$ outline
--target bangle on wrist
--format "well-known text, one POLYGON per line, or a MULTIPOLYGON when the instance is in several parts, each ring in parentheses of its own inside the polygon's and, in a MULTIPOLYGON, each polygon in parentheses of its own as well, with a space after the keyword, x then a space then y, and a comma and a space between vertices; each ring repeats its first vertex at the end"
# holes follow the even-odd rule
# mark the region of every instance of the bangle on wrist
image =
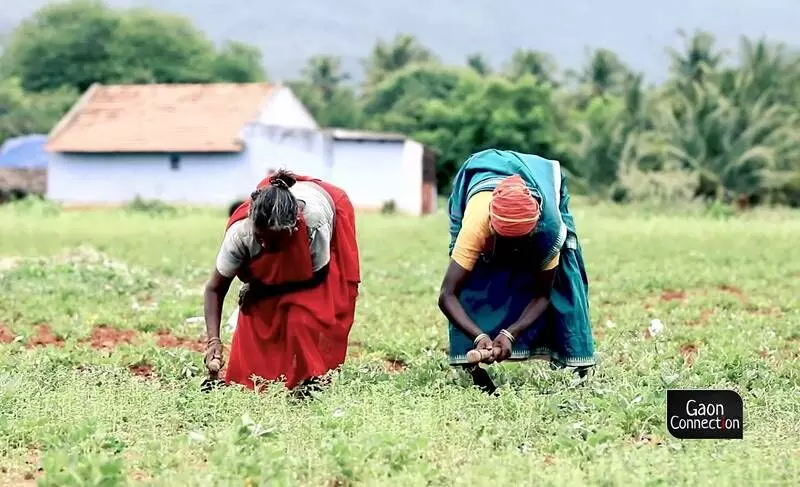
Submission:
POLYGON ((479 333, 481 334, 477 335, 473 341, 473 344, 476 345, 481 339, 485 338, 489 338, 489 336, 485 333, 479 333))
POLYGON ((501 329, 499 332, 499 334, 501 334, 508 338, 511 343, 513 344, 515 340, 514 336, 509 332, 505 329, 501 329))

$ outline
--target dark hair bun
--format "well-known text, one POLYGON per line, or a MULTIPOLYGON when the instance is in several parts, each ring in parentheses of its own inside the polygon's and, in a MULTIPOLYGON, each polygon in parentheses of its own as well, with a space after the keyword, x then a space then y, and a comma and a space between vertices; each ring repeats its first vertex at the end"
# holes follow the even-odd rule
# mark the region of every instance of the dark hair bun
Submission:
POLYGON ((271 176, 270 181, 271 185, 287 190, 291 187, 296 183, 296 179, 294 175, 288 171, 282 170, 278 170, 275 174, 271 176))

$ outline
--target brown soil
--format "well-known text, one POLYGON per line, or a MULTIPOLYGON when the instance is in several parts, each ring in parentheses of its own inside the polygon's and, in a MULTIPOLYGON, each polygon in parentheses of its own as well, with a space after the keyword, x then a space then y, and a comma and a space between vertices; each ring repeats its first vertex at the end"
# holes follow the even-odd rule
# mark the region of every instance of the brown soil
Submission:
POLYGON ((38 478, 44 473, 39 460, 40 455, 38 451, 31 449, 28 453, 28 457, 25 462, 25 467, 18 469, 0 467, 0 487, 13 486, 13 487, 26 486, 36 486, 38 478))
POLYGON ((741 301, 743 302, 747 300, 748 296, 740 288, 730 285, 726 284, 718 287, 719 290, 733 295, 741 301))
POLYGON ((93 330, 91 337, 87 340, 93 349, 107 349, 114 348, 121 344, 132 344, 137 334, 135 330, 120 330, 104 325, 100 325, 93 330))
POLYGON ((51 345, 59 347, 63 346, 64 342, 53 333, 49 325, 44 324, 37 326, 36 334, 29 337, 27 345, 29 348, 37 346, 47 346, 51 345))
POLYGON ((545 455, 544 460, 544 464, 549 466, 555 464, 555 457, 552 455, 545 455))
POLYGON ((682 301, 686 299, 686 294, 684 291, 676 290, 664 290, 661 294, 661 301, 682 301))
POLYGON ((699 318, 700 319, 690 320, 688 323, 690 326, 705 325, 708 321, 715 313, 715 309, 703 309, 699 318))
POLYGON ((154 374, 152 365, 142 362, 128 366, 129 370, 132 374, 140 377, 149 378, 153 377, 154 374))
POLYGON ((755 308, 747 310, 750 314, 764 316, 773 316, 778 317, 783 315, 782 309, 778 308, 755 308))
POLYGON ((14 342, 15 336, 9 329, 2 325, 0 325, 0 343, 5 343, 5 344, 14 342))
POLYGON ((390 372, 400 372, 406 369, 407 365, 403 361, 396 359, 384 359, 384 367, 390 372))
POLYGON ((690 368, 695 362, 698 350, 696 345, 688 343, 681 346, 680 351, 684 359, 684 364, 690 368))
POLYGON ((206 346, 206 341, 204 337, 194 340, 181 337, 177 337, 173 335, 168 331, 164 330, 157 331, 157 346, 164 348, 182 348, 202 353, 205 352, 206 346))

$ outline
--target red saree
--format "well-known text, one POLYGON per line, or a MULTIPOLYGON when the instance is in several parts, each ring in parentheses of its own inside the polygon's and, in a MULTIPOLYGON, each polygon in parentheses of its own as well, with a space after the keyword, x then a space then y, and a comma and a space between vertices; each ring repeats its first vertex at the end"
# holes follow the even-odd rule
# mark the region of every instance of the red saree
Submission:
MULTIPOLYGON (((247 312, 240 310, 237 326, 233 337, 225 379, 227 383, 237 383, 252 389, 256 386, 255 380, 275 381, 284 380, 288 388, 292 388, 307 379, 320 376, 344 363, 348 342, 348 337, 353 323, 360 279, 360 264, 356 237, 354 209, 346 193, 335 186, 310 177, 296 176, 297 181, 310 181, 320 185, 329 195, 336 209, 330 255, 329 272, 324 282, 313 288, 264 299, 253 303, 247 312)), ((278 253, 261 253, 249 264, 249 272, 253 279, 269 284, 306 280, 312 278, 311 261, 307 227, 301 217, 298 231, 291 235, 278 253)), ((232 214, 226 228, 248 215, 249 199, 232 214)), ((270 183, 268 178, 259 183, 258 188, 270 183)))

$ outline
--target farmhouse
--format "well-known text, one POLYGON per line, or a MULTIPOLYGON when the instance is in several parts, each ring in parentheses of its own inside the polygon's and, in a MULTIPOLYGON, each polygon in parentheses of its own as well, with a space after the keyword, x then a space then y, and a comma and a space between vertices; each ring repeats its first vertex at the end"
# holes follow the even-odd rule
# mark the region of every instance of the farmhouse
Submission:
POLYGON ((51 131, 46 147, 50 155, 47 176, 47 197, 67 205, 117 205, 139 198, 177 204, 228 205, 247 196, 257 183, 271 170, 284 168, 324 179, 345 189, 357 208, 377 209, 392 203, 398 211, 418 215, 435 211, 436 198, 435 161, 432 152, 417 142, 396 134, 365 133, 333 129, 322 129, 288 87, 264 83, 201 84, 93 85, 51 131))

